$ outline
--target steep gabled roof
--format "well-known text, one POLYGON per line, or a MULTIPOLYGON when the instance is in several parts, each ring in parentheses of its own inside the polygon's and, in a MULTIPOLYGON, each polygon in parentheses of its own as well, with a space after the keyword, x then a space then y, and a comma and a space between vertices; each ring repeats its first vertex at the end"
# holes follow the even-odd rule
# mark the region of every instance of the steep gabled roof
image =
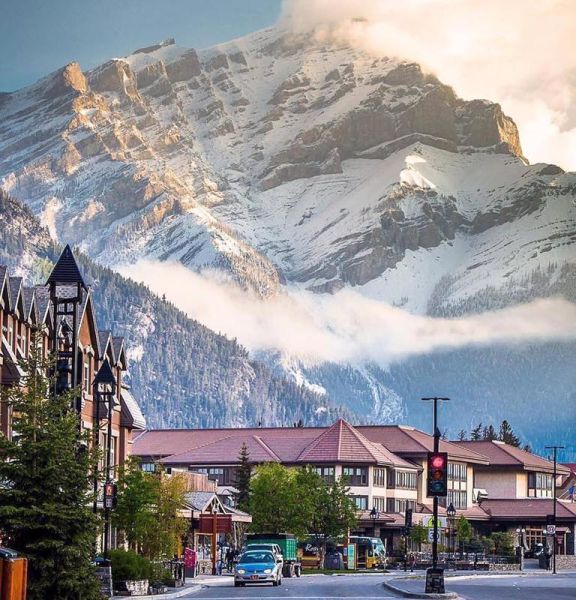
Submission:
POLYGON ((23 293, 25 309, 25 318, 34 322, 38 323, 38 315, 37 304, 35 296, 35 288, 23 287, 23 293))
POLYGON ((121 401, 121 425, 134 429, 144 430, 146 427, 146 420, 142 412, 138 403, 131 393, 127 386, 122 386, 120 397, 121 401))
POLYGON ((9 277, 10 289, 10 301, 12 310, 16 310, 19 300, 21 301, 22 281, 23 281, 21 277, 9 277))
MULTIPOLYGON (((553 462, 531 453, 497 440, 482 440, 480 441, 470 441, 454 442, 459 446, 470 449, 485 456, 489 462, 490 466, 511 467, 516 467, 523 470, 532 471, 537 471, 549 473, 553 473, 553 462)), ((568 475, 570 471, 565 465, 557 464, 557 471, 559 475, 568 475)))
POLYGON ((88 290, 79 269, 70 246, 67 244, 52 271, 47 281, 47 285, 51 283, 55 283, 59 285, 66 285, 79 283, 84 290, 88 290))
POLYGON ((385 451, 380 445, 373 444, 343 419, 338 419, 335 423, 320 435, 302 451, 298 458, 298 462, 314 464, 323 462, 336 463, 352 462, 382 464, 390 465, 394 463, 390 453, 385 451))
MULTIPOLYGON (((7 267, 3 265, 0 265, 0 305, 2 302, 2 296, 4 291, 5 285, 6 285, 8 280, 8 276, 7 267)), ((9 295, 8 293, 8 297, 9 299, 9 295)))
POLYGON ((124 337, 116 336, 115 338, 114 335, 111 339, 114 355, 116 360, 116 364, 121 364, 122 368, 126 368, 126 357, 124 343, 124 337))
POLYGON ((99 352, 99 358, 104 359, 110 346, 111 355, 112 353, 113 362, 115 362, 114 349, 112 343, 112 339, 110 330, 98 330, 99 352))
POLYGON ((35 298, 38 311, 39 323, 44 323, 46 320, 50 312, 50 298, 49 289, 45 286, 35 286, 34 290, 35 294, 35 298))

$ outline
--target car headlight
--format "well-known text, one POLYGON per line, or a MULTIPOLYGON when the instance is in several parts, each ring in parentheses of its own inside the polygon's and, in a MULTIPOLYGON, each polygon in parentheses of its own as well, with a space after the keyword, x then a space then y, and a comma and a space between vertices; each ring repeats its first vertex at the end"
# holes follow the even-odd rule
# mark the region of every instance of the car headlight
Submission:
POLYGON ((237 569, 237 573, 241 575, 245 574, 245 570, 243 569, 237 569))
POLYGON ((272 573, 272 569, 268 569, 270 568, 266 569, 263 571, 265 574, 269 574, 272 573))

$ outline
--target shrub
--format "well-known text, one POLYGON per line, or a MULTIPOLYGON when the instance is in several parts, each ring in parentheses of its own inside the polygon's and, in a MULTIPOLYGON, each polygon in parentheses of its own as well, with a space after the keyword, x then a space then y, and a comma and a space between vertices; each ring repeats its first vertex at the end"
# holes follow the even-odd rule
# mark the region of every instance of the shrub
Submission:
POLYGON ((110 552, 110 557, 112 564, 112 574, 114 585, 121 581, 127 581, 149 579, 153 578, 155 571, 154 567, 150 561, 144 557, 132 551, 129 551, 117 549, 110 552))

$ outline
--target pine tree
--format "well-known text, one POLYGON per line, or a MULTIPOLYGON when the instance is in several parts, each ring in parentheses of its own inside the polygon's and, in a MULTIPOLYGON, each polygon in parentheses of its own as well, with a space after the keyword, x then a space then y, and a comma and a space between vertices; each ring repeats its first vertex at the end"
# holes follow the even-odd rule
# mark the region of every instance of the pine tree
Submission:
POLYGON ((516 447, 520 447, 520 439, 514 433, 510 425, 507 420, 503 420, 500 427, 498 439, 508 444, 516 447))
POLYGON ((236 499, 238 508, 241 510, 248 511, 250 502, 250 489, 251 469, 249 453, 246 444, 243 442, 239 456, 239 463, 236 474, 235 486, 238 490, 237 498, 236 499))
POLYGON ((492 424, 488 426, 484 427, 482 434, 482 439, 488 441, 492 441, 497 439, 497 436, 494 428, 492 424))
POLYGON ((458 437, 458 441, 466 441, 467 439, 467 435, 465 430, 463 429, 459 431, 458 437))
POLYGON ((478 441, 482 439, 482 430, 483 426, 481 422, 476 426, 478 427, 473 428, 471 431, 470 437, 471 441, 478 441))
POLYGON ((55 399, 51 395, 50 381, 43 376, 49 366, 34 350, 31 357, 21 365, 26 374, 21 385, 9 388, 2 393, 2 403, 8 403, 13 411, 13 440, 0 436, 0 518, 3 543, 28 557, 29 600, 44 600, 50 598, 61 600, 89 600, 101 598, 99 585, 91 559, 97 534, 98 522, 92 511, 92 479, 97 460, 95 453, 87 449, 89 440, 88 432, 81 433, 79 418, 72 406, 72 394, 64 394, 55 399))

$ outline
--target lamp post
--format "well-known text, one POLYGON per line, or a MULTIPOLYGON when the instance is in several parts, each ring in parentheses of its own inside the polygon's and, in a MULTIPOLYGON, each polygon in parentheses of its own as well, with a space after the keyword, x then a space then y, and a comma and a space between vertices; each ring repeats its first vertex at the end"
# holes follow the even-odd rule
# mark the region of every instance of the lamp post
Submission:
MULTIPOLYGON (((116 391, 116 381, 108 359, 105 359, 95 377, 93 384, 95 401, 94 405, 95 421, 93 429, 95 434, 94 444, 98 447, 100 434, 100 403, 106 404, 107 410, 107 434, 104 493, 103 497, 104 505, 104 556, 108 555, 109 547, 110 511, 114 504, 114 488, 111 459, 112 437, 112 422, 116 391)), ((94 481, 95 491, 95 509, 97 500, 98 487, 97 474, 94 481)))
POLYGON ((454 560, 455 550, 455 524, 456 510, 452 502, 451 502, 446 511, 448 523, 449 535, 449 560, 454 560))
POLYGON ((552 481, 553 489, 553 524, 554 528, 553 539, 553 574, 556 574, 556 565, 557 543, 556 527, 557 511, 557 497, 556 492, 557 470, 557 450, 566 448, 564 446, 553 445, 544 447, 547 449, 553 449, 553 483, 552 481))
MULTIPOLYGON (((77 358, 78 338, 78 308, 82 302, 87 288, 81 275, 70 246, 66 245, 51 273, 46 283, 49 289, 50 299, 54 313, 52 348, 55 360, 55 372, 54 398, 65 390, 75 388, 78 382, 78 362, 77 358)), ((77 393, 74 399, 74 407, 79 415, 82 408, 81 395, 77 393)))
POLYGON ((374 505, 369 514, 373 524, 373 537, 376 537, 376 521, 379 517, 379 512, 374 505))

